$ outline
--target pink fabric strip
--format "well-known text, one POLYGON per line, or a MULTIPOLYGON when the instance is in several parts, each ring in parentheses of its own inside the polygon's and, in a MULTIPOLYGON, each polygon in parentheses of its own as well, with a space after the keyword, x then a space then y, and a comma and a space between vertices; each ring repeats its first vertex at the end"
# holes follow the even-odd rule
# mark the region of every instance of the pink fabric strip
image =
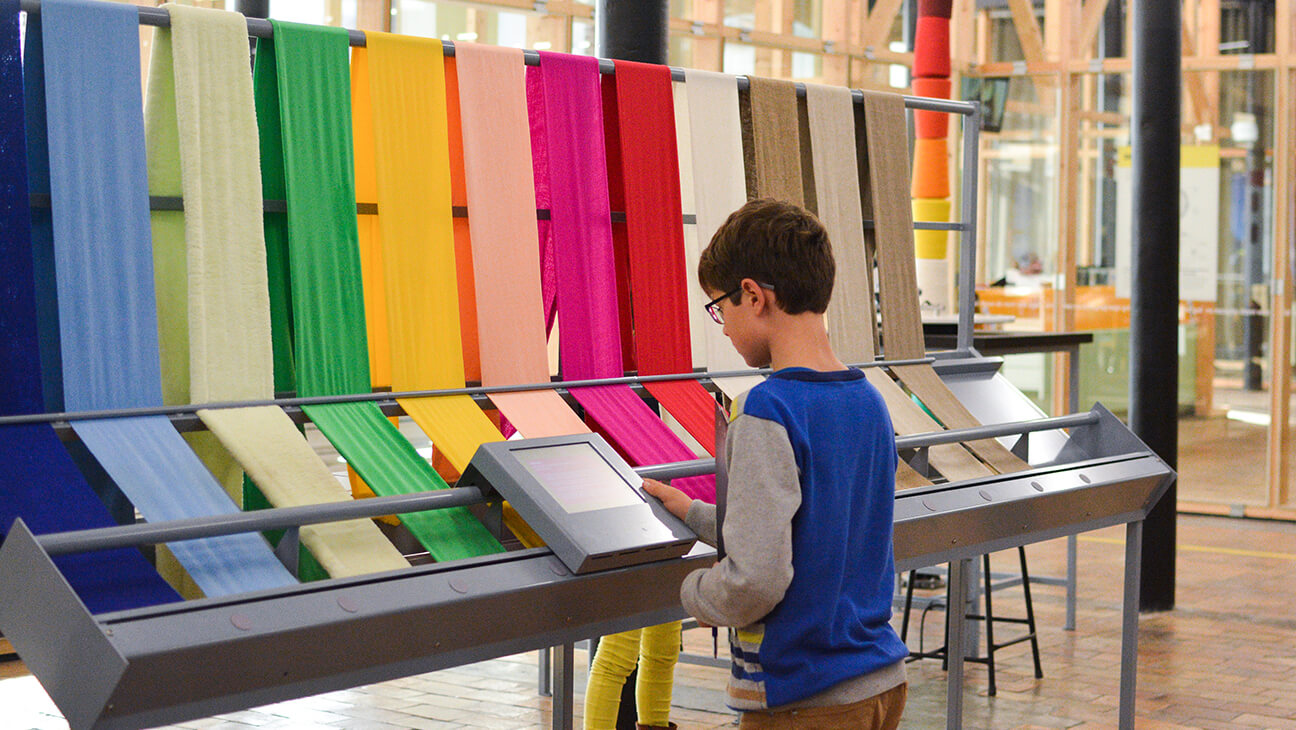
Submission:
MULTIPOLYGON (((538 219, 537 223, 540 254, 541 282, 546 334, 551 334, 557 311, 557 275, 553 245, 552 222, 547 219, 538 219)), ((529 101, 528 105, 529 129, 532 140, 546 138, 545 114, 544 78, 538 66, 527 66, 526 71, 526 96, 529 101)), ((537 209, 550 210, 552 197, 549 186, 549 167, 547 147, 544 143, 537 146, 532 144, 532 158, 536 203, 537 209)))
MULTIPOLYGON (((544 93, 530 95, 533 156, 547 160, 553 242, 557 272, 558 317, 561 323, 560 353, 564 380, 623 376, 620 340, 598 64, 597 58, 540 52, 539 81, 528 86, 544 93)), ((605 386, 571 390, 588 414, 635 466, 693 459, 693 453, 628 386, 605 386)), ((673 484, 694 498, 715 502, 714 477, 676 479, 673 484)))

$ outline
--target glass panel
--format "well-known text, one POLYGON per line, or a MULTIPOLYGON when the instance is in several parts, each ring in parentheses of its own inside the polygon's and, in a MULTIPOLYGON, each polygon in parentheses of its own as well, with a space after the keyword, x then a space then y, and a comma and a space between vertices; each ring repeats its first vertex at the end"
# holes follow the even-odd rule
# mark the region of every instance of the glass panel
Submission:
MULTIPOLYGON (((1215 301, 1188 300, 1192 291, 1180 291, 1185 301, 1181 348, 1194 367, 1180 374, 1181 393, 1191 387, 1190 407, 1181 402, 1179 470, 1180 499, 1231 505, 1267 506, 1266 459, 1270 421, 1269 291, 1273 237, 1272 168, 1274 74, 1268 71, 1185 74, 1185 119, 1198 141, 1219 144, 1217 251, 1215 301), (1218 122, 1200 114, 1213 102, 1218 105, 1218 122)), ((1180 172, 1185 183, 1194 172, 1186 155, 1180 172)), ((1191 205, 1181 208, 1181 221, 1194 214, 1191 205)), ((1203 227, 1187 222, 1182 227, 1189 231, 1203 227)))

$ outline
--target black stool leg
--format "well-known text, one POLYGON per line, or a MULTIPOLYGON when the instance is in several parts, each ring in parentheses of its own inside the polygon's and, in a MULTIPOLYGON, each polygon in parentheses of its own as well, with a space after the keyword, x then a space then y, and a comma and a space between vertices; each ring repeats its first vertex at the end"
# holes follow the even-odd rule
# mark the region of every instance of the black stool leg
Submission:
POLYGON ((988 669, 988 696, 996 696, 995 667, 995 661, 994 656, 996 647, 994 640, 994 616, 992 608, 992 585, 990 556, 988 553, 983 555, 984 589, 984 601, 985 607, 984 622, 986 637, 986 661, 988 669))
POLYGON ((1033 655, 1035 672, 1035 678, 1042 679, 1043 675, 1038 644, 1032 601, 1030 590, 1030 584, 1024 547, 1020 546, 1018 548, 1026 611, 1027 622, 1033 655))
POLYGON ((910 618, 916 570, 911 570, 908 574, 908 580, 906 588, 901 630, 900 635, 902 642, 907 642, 907 632, 910 618))

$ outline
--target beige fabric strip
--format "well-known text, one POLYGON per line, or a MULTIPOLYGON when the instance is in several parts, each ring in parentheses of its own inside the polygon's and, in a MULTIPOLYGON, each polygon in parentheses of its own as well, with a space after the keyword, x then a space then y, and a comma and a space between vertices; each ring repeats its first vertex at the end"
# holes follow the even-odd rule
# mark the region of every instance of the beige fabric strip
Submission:
MULTIPOLYGON (((681 90, 688 96, 688 124, 677 124, 677 135, 690 137, 691 160, 686 164, 681 160, 681 170, 690 169, 692 176, 694 202, 697 218, 697 249, 686 249, 686 266, 690 277, 695 278, 700 253, 731 212, 742 206, 747 200, 744 172, 743 134, 739 113, 737 77, 712 72, 685 70, 686 82, 683 89, 676 87, 677 97, 681 90)), ((700 324, 690 324, 705 337, 707 369, 713 371, 735 371, 749 368, 721 330, 703 311, 695 309, 705 320, 700 324)), ((758 376, 716 379, 715 385, 732 400, 763 380, 758 376)), ((690 290, 699 288, 691 279, 690 290)))
MULTIPOLYGON (((893 373, 909 390, 919 397, 927 408, 948 428, 967 428, 982 425, 948 388, 931 366, 926 364, 892 367, 893 373)), ((964 444, 1001 474, 1025 470, 1029 466, 994 438, 968 442, 964 444)))
MULTIPOLYGON (((885 353, 888 359, 911 359, 925 355, 916 276, 911 202, 908 194, 910 174, 903 98, 898 95, 864 92, 865 127, 860 130, 866 137, 869 158, 867 162, 869 189, 872 199, 881 290, 882 332, 885 353)), ((942 381, 930 365, 892 367, 893 374, 948 428, 965 428, 980 425, 942 381)), ((993 438, 963 444, 999 472, 1020 471, 1028 466, 993 438)))
POLYGON ((744 155, 749 198, 770 197, 800 205, 805 204, 802 174, 801 149, 795 83, 749 76, 750 89, 744 95, 748 112, 743 117, 743 124, 749 125, 750 136, 744 128, 744 155), (750 137, 750 152, 746 143, 750 137))
POLYGON ((813 156, 813 186, 818 215, 828 231, 836 263, 836 279, 826 319, 830 340, 837 355, 846 362, 863 362, 873 360, 875 353, 872 323, 875 319, 869 261, 866 257, 857 160, 854 145, 843 145, 842 141, 854 138, 855 115, 851 92, 848 88, 807 84, 807 104, 809 132, 813 156))
MULTIPOLYGON (((906 435, 942 431, 941 426, 913 401, 905 391, 884 372, 877 368, 868 368, 864 371, 868 380, 882 395, 892 418, 893 426, 897 433, 906 435)), ((992 475, 992 471, 959 444, 932 446, 928 451, 928 463, 950 482, 992 475)))
POLYGON ((895 94, 864 91, 864 123, 856 130, 867 139, 867 175, 862 179, 867 187, 866 193, 872 200, 872 216, 874 220, 874 237, 877 250, 882 318, 882 350, 888 360, 922 358, 925 353, 917 290, 910 189, 909 151, 903 97, 895 94))

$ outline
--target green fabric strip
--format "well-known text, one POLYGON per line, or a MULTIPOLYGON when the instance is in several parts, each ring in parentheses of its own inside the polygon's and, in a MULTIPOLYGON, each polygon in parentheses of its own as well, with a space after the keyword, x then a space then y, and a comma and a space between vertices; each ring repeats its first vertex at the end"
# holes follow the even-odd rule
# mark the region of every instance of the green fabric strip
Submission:
MULTIPOLYGON (((295 365, 293 350, 292 303, 288 259, 288 216, 281 212, 266 212, 263 216, 271 313, 274 383, 275 393, 288 393, 296 390, 295 365)), ((263 196, 264 200, 284 200, 286 196, 284 173, 282 132, 279 115, 279 99, 276 79, 277 67, 273 45, 270 41, 263 39, 258 41, 254 67, 254 96, 260 143, 263 196)))
MULTIPOLYGON (((261 136, 263 189, 268 200, 278 191, 288 201, 285 231, 297 389, 301 397, 369 392, 370 388, 355 203, 350 110, 349 41, 344 29, 274 22, 273 41, 259 41, 255 78, 261 136), (282 168, 273 162, 276 138, 282 139, 282 168)), ((442 489, 448 486, 373 403, 310 406, 304 411, 377 495, 388 495, 442 489)), ((402 521, 438 562, 502 551, 499 542, 463 507, 402 516, 402 521)), ((269 231, 273 224, 267 215, 267 246, 273 248, 278 242, 269 231)), ((268 256, 274 288, 274 257, 268 256)))
MULTIPOLYGON (((342 455, 371 488, 382 495, 403 494, 442 488, 448 486, 426 461, 395 430, 377 406, 371 403, 345 403, 302 407, 304 412, 330 440, 342 455), (394 448, 393 444, 398 439, 406 448, 394 448)), ((401 520, 429 550, 436 560, 443 561, 503 551, 498 542, 466 508, 453 508, 400 515, 401 520)))

